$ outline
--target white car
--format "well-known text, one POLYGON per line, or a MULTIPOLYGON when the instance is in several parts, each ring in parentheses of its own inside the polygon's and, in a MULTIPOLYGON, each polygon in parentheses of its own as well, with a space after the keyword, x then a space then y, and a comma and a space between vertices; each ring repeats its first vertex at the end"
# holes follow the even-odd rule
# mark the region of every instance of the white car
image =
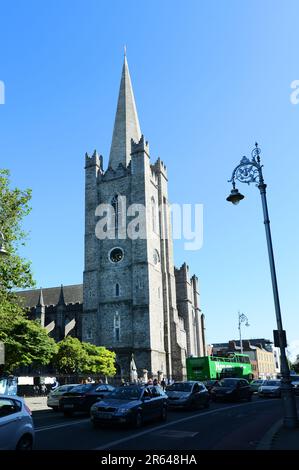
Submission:
POLYGON ((30 410, 24 401, 24 399, 18 396, 4 395, 0 395, 0 450, 32 450, 34 443, 34 428, 30 410))
POLYGON ((53 409, 54 410, 58 410, 59 408, 59 401, 64 394, 68 392, 74 387, 78 385, 79 384, 66 384, 68 385, 63 385, 58 387, 54 390, 50 392, 47 398, 47 406, 53 409))

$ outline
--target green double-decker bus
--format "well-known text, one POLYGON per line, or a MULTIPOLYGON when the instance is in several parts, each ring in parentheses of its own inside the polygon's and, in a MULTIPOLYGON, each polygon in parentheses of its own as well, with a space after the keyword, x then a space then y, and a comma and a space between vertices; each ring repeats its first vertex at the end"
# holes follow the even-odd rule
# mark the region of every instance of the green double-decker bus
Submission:
POLYGON ((233 377, 244 378, 252 381, 253 376, 251 363, 248 354, 231 353, 224 356, 217 356, 190 357, 186 359, 187 377, 188 380, 199 380, 201 381, 213 379, 220 379, 224 377, 233 377))

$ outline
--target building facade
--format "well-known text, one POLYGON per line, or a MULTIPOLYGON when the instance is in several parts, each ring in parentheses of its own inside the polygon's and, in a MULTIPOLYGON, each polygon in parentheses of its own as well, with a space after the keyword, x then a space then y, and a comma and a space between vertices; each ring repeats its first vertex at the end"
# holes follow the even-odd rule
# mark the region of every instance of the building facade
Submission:
POLYGON ((78 300, 66 302, 64 292, 69 291, 70 285, 60 289, 56 304, 50 308, 43 299, 49 295, 48 289, 43 289, 42 300, 38 291, 22 292, 33 317, 40 317, 43 323, 58 341, 70 333, 85 341, 104 346, 115 351, 117 355, 117 369, 122 376, 129 376, 133 355, 139 377, 146 374, 182 378, 186 373, 186 355, 200 356, 205 354, 205 337, 204 318, 199 306, 199 290, 197 277, 189 275, 189 269, 185 262, 178 270, 174 266, 167 169, 161 159, 151 162, 149 146, 141 133, 126 56, 123 66, 108 167, 104 170, 103 157, 96 152, 91 156, 85 155, 85 261, 82 287, 77 286, 77 292, 84 295, 78 300))

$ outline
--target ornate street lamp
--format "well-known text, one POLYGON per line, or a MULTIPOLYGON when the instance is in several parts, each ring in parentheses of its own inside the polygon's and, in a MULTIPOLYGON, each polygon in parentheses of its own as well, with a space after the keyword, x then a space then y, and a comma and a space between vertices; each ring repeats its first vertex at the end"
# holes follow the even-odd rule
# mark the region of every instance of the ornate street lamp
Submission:
POLYGON ((241 324, 244 323, 246 327, 250 326, 248 320, 247 316, 243 313, 238 312, 238 324, 239 334, 240 342, 241 354, 243 354, 243 347, 241 331, 241 324))
POLYGON ((236 180, 243 183, 255 183, 260 191, 262 203, 267 243, 270 267, 274 300, 277 326, 277 335, 279 344, 281 359, 281 377, 282 375, 281 392, 282 400, 284 408, 284 425, 289 428, 295 428, 298 424, 297 412, 294 392, 290 378, 290 372, 285 349, 287 345, 285 332, 283 329, 277 281, 271 233, 266 194, 266 185, 264 181, 260 156, 261 151, 257 143, 251 153, 251 160, 245 156, 241 159, 240 163, 233 171, 231 179, 228 181, 232 183, 233 188, 230 195, 227 197, 227 201, 237 204, 245 197, 237 190, 235 184, 236 180))

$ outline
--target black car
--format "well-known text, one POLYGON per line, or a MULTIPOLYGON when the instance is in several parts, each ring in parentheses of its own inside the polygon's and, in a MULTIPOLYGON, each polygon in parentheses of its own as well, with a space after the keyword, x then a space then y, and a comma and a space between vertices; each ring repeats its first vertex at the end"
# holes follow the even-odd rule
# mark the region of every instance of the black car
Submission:
POLYGON ((202 407, 208 408, 210 399, 208 391, 204 384, 200 382, 194 381, 186 381, 184 382, 176 382, 166 387, 166 393, 168 397, 168 401, 169 407, 174 408, 188 408, 190 409, 202 407))
POLYGON ((116 389, 106 398, 101 401, 96 402, 91 408, 90 412, 92 424, 96 427, 101 424, 103 425, 112 423, 125 424, 132 424, 137 427, 141 426, 143 422, 158 418, 164 421, 167 417, 167 396, 161 387, 157 386, 147 386, 129 385, 131 386, 120 387, 116 389))
POLYGON ((79 385, 75 387, 69 392, 65 393, 62 397, 59 402, 59 409, 63 412, 65 416, 72 416, 74 412, 78 411, 85 412, 89 412, 91 407, 96 401, 105 397, 116 389, 110 385, 106 384, 90 383, 92 384, 87 384, 79 385))
POLYGON ((213 401, 236 401, 244 399, 250 401, 252 397, 252 391, 248 381, 244 379, 232 378, 225 378, 220 380, 217 386, 213 387, 211 391, 211 397, 213 401))

